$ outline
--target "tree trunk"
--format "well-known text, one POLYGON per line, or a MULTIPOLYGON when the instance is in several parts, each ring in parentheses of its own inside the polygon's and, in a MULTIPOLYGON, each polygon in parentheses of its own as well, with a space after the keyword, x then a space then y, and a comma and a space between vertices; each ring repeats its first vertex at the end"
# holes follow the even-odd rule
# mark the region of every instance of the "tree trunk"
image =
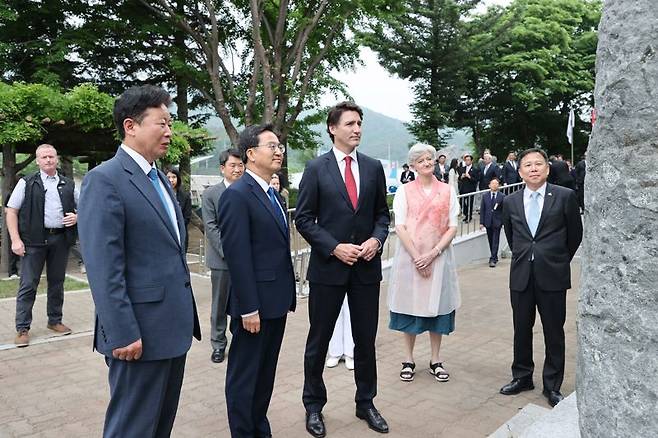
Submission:
POLYGON ((11 249, 9 242, 9 237, 5 219, 4 207, 14 185, 15 177, 16 154, 14 148, 8 145, 3 145, 3 174, 1 190, 3 203, 1 237, 0 266, 0 277, 4 277, 8 272, 9 257, 11 249))

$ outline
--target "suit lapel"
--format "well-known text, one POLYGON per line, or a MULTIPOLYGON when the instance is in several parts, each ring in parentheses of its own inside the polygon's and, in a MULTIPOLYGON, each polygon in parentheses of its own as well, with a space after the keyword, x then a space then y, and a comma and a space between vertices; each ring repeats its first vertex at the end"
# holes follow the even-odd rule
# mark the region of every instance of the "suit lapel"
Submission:
POLYGON ((281 225, 277 214, 276 214, 268 196, 262 189, 258 183, 252 176, 246 173, 241 178, 245 178, 245 182, 250 186, 252 192, 257 199, 261 204, 270 214, 272 218, 275 222, 277 224, 277 228, 284 236, 287 240, 288 237, 286 233, 283 229, 281 225))
POLYGON ((525 229, 528 235, 532 240, 532 234, 529 228, 526 218, 524 206, 524 198, 523 194, 524 194, 523 190, 520 190, 514 194, 519 193, 519 195, 513 196, 515 208, 517 209, 517 211, 522 219, 524 226, 525 224, 525 229))
POLYGON ((356 212, 360 209, 362 204, 361 200, 365 198, 366 192, 367 183, 369 175, 368 170, 362 155, 357 152, 357 162, 359 170, 359 189, 358 196, 356 212))
MULTIPOLYGON (((348 195, 346 186, 338 166, 335 155, 332 150, 331 150, 324 155, 328 172, 334 180, 334 182, 339 192, 342 196, 350 209, 354 210, 354 209, 348 195)), ((363 181, 362 177, 359 181, 363 181)))
MULTIPOLYGON (((178 204, 177 196, 174 192, 172 187, 168 180, 162 171, 158 170, 158 175, 160 180, 163 184, 169 196, 172 201, 173 206, 176 217, 176 222, 179 230, 180 242, 185 242, 185 235, 187 231, 184 224, 184 220, 182 216, 182 211, 180 208, 176 208, 178 204)), ((167 217, 169 216, 167 213, 167 217)))
POLYGON ((120 149, 117 154, 127 172, 131 174, 130 181, 137 189, 155 211, 158 216, 163 222, 173 239, 180 245, 170 217, 168 213, 165 209, 159 196, 149 178, 142 170, 139 166, 127 153, 120 149))
POLYGON ((540 218, 537 229, 535 235, 538 235, 543 225, 550 210, 554 204, 555 195, 553 194, 552 185, 547 183, 545 192, 544 201, 540 218))

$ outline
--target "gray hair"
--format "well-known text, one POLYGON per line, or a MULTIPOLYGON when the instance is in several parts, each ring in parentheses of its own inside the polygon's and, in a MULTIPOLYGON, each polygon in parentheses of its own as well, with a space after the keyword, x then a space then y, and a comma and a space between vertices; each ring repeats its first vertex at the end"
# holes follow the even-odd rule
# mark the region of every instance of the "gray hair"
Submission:
POLYGON ((408 153, 408 164, 413 165, 423 154, 429 153, 433 159, 436 151, 432 146, 425 144, 421 143, 417 143, 411 147, 408 153))

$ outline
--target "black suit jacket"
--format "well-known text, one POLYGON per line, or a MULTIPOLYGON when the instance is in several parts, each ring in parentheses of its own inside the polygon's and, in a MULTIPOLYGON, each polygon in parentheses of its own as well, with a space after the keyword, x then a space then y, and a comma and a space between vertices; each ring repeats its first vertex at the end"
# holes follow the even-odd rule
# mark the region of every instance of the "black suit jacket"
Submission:
POLYGON ((556 160, 551 163, 550 168, 548 180, 549 183, 569 188, 575 191, 575 182, 573 177, 571 176, 568 165, 565 161, 556 160))
POLYGON ((510 161, 506 161, 503 167, 502 172, 502 178, 505 184, 513 184, 521 182, 521 178, 518 172, 518 161, 516 164, 516 168, 513 167, 510 161))
POLYGON ((500 169, 497 164, 492 162, 488 169, 485 172, 486 166, 482 167, 481 174, 479 182, 479 190, 485 190, 489 188, 489 184, 491 180, 495 177, 499 179, 501 178, 501 173, 500 169))
POLYGON ((467 193, 475 192, 478 186, 478 182, 480 178, 480 171, 475 165, 471 165, 471 167, 469 171, 470 179, 462 176, 466 171, 466 166, 461 166, 457 169, 459 177, 458 183, 460 194, 467 193))
POLYGON ((503 202, 503 223, 507 241, 512 251, 512 261, 510 271, 510 290, 521 291, 526 289, 531 269, 533 269, 535 280, 541 290, 550 291, 559 291, 571 288, 570 263, 582 239, 583 229, 575 191, 551 184, 547 184, 541 216, 534 239, 531 234, 526 221, 523 199, 524 190, 519 190, 506 197, 503 202), (531 260, 534 252, 534 261, 531 260))
POLYGON ((386 182, 383 168, 380 162, 365 155, 357 153, 360 182, 358 204, 355 211, 351 203, 333 151, 332 150, 307 163, 300 185, 296 210, 295 225, 302 236, 310 243, 312 248, 307 277, 308 281, 329 285, 347 285, 353 268, 359 280, 363 284, 379 283, 382 278, 380 253, 368 262, 361 259, 351 267, 330 254, 339 243, 361 244, 371 237, 375 237, 383 245, 387 237, 390 217, 386 199, 386 182))

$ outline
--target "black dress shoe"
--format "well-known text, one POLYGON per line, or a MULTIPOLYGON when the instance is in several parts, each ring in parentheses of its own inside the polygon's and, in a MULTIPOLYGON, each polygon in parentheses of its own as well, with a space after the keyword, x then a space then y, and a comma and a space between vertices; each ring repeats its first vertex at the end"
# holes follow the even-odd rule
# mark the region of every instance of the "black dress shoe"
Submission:
POLYGON ((322 413, 318 412, 311 412, 313 413, 306 412, 306 430, 313 436, 317 438, 321 438, 326 436, 326 430, 323 419, 322 413))
POLYGON ((548 402, 552 408, 558 404, 558 403, 564 399, 563 395, 558 391, 544 389, 543 391, 543 395, 547 398, 548 402))
POLYGON ((375 407, 369 407, 371 408, 362 409, 356 408, 356 417, 365 420, 368 424, 369 428, 377 432, 382 433, 388 433, 389 429, 388 425, 386 421, 381 415, 375 407))
POLYGON ((509 383, 505 385, 500 389, 500 393, 504 395, 512 395, 517 394, 523 391, 534 390, 534 385, 531 379, 517 379, 515 378, 509 383))
POLYGON ((225 354, 224 350, 214 349, 211 355, 211 361, 214 363, 219 363, 223 362, 225 358, 225 354))

